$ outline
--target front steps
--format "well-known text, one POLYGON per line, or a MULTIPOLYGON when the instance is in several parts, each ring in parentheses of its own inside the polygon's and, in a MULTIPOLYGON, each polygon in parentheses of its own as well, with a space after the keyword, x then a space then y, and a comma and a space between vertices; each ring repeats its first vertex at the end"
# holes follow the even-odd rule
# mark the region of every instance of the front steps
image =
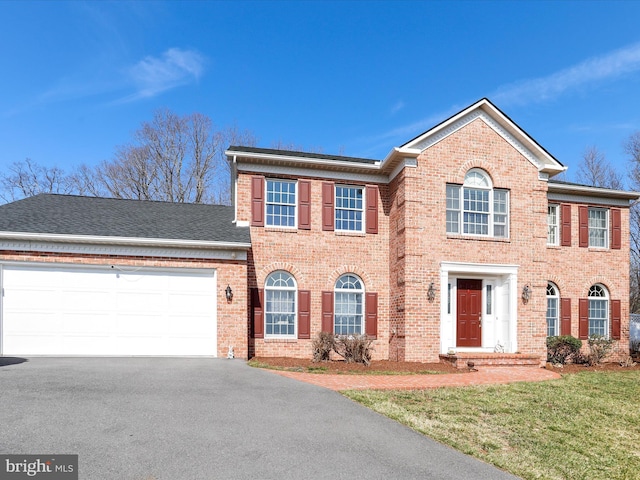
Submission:
POLYGON ((452 355, 444 354, 440 354, 440 362, 450 364, 459 369, 477 368, 483 366, 487 367, 508 366, 539 367, 544 365, 539 355, 531 354, 519 354, 471 352, 460 352, 452 355))

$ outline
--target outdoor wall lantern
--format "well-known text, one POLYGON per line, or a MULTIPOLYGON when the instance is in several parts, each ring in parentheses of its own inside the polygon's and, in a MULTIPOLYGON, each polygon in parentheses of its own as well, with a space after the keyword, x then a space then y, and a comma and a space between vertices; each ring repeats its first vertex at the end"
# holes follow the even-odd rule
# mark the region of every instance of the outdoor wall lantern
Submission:
POLYGON ((435 299, 436 294, 433 281, 431 282, 428 288, 427 294, 428 300, 431 303, 433 303, 435 299))
POLYGON ((231 285, 228 285, 225 290, 225 295, 228 302, 231 302, 233 298, 233 292, 230 286, 231 285))
POLYGON ((523 288, 522 293, 522 299, 525 304, 530 300, 531 294, 531 288, 527 285, 526 284, 523 288))

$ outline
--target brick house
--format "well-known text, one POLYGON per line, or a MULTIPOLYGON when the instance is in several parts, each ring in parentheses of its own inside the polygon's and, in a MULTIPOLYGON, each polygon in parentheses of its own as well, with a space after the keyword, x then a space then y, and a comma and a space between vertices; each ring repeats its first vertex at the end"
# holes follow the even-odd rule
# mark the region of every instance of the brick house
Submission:
POLYGON ((442 358, 456 362, 473 358, 482 362, 545 362, 547 335, 570 334, 583 339, 596 332, 616 339, 618 358, 629 353, 629 205, 639 194, 560 182, 553 179, 566 168, 485 98, 377 160, 235 146, 226 151, 232 167, 233 206, 191 205, 53 195, 42 195, 0 206, 0 278, 3 293, 0 322, 0 355, 226 355, 231 347, 236 357, 267 356, 310 357, 313 337, 319 332, 364 333, 374 338, 374 359, 434 362, 442 358))
POLYGON ((376 338, 374 358, 426 362, 438 361, 440 354, 523 354, 544 362, 546 335, 570 334, 583 339, 596 332, 618 340, 618 355, 627 353, 628 338, 629 204, 639 196, 634 193, 583 186, 552 180, 566 168, 485 98, 391 152, 383 161, 233 146, 226 151, 233 164, 233 183, 237 224, 251 227, 251 245, 248 260, 248 282, 252 300, 250 307, 250 355, 309 357, 313 335, 322 330, 338 333, 365 333, 376 338))

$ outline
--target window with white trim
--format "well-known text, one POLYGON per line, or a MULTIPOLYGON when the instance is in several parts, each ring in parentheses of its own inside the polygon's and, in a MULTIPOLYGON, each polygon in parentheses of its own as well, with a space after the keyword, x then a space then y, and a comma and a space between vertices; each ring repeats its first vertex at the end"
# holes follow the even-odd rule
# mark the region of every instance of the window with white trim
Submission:
POLYGON ((589 247, 608 248, 609 231, 608 226, 608 209, 588 207, 588 223, 589 243, 589 247))
POLYGON ((335 230, 339 231, 364 232, 364 188, 356 186, 346 186, 336 185, 335 190, 335 230))
POLYGON ((473 168, 467 172, 463 185, 447 184, 446 189, 446 233, 486 236, 500 238, 509 238, 509 191, 501 189, 494 189, 490 178, 487 173, 482 170, 473 168))
POLYGON ((355 274, 344 274, 336 281, 334 293, 334 333, 338 335, 364 334, 364 308, 363 304, 364 290, 362 281, 355 274))
POLYGON ((296 224, 296 182, 276 179, 266 179, 266 226, 289 227, 295 228, 296 224))
POLYGON ((547 336, 555 336, 559 335, 559 290, 553 283, 549 282, 546 289, 547 307, 546 319, 547 323, 547 336))
POLYGON ((265 337, 295 338, 296 334, 296 282, 292 275, 284 271, 277 271, 270 274, 267 278, 265 284, 265 337))
POLYGON ((590 287, 588 298, 588 335, 597 335, 608 336, 609 306, 609 296, 606 288, 598 283, 590 287))
POLYGON ((547 224, 548 230, 547 245, 559 245, 559 205, 548 205, 547 224))

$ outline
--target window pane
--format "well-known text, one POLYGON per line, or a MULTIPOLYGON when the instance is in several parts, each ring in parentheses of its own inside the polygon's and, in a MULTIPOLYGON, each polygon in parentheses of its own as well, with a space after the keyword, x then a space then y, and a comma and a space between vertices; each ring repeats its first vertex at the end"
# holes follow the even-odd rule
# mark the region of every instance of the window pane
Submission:
POLYGON ((296 207, 295 182, 275 180, 267 180, 266 185, 266 226, 274 226, 295 227, 295 221, 296 207))
POLYGON ((607 321, 608 301, 603 299, 589 299, 589 335, 594 335, 594 334, 606 336, 607 334, 607 329, 606 327, 607 321))
POLYGON ((547 243, 551 245, 558 245, 558 205, 549 205, 548 208, 547 225, 548 223, 548 238, 547 243))
POLYGON ((335 226, 336 230, 353 231, 363 231, 363 187, 350 187, 336 186, 335 211, 335 226))
POLYGON ((546 316, 547 322, 547 336, 556 336, 558 333, 558 298, 547 298, 547 312, 546 316))
POLYGON ((588 212, 589 232, 589 247, 597 247, 606 248, 608 239, 607 218, 607 210, 601 209, 590 208, 588 212))
POLYGON ((456 185, 446 185, 446 233, 459 233, 460 231, 459 225, 460 217, 460 187, 456 185))

